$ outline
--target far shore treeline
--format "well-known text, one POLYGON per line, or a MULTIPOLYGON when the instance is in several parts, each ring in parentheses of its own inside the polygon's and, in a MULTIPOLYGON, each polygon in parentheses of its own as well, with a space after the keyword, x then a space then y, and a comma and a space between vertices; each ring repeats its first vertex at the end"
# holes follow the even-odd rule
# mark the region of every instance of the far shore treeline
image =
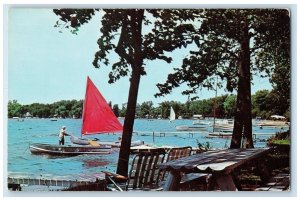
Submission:
MULTIPOLYGON (((224 95, 214 98, 192 101, 187 101, 183 103, 176 101, 167 101, 161 102, 156 108, 152 101, 147 101, 137 105, 136 118, 169 118, 170 108, 172 106, 176 114, 176 119, 180 116, 183 118, 190 118, 196 114, 200 114, 206 117, 213 117, 215 107, 215 116, 218 118, 233 118, 235 114, 234 115, 236 104, 236 95, 224 95)), ((82 114, 83 100, 64 100, 49 104, 34 103, 27 105, 22 105, 16 100, 10 100, 8 103, 8 118, 19 117, 56 118, 81 118, 82 114)), ((276 100, 276 94, 267 90, 259 90, 251 97, 252 103, 252 112, 253 118, 260 117, 263 119, 268 119, 271 115, 276 114, 285 116, 289 121, 290 111, 289 105, 278 104, 276 100)), ((110 101, 109 104, 117 117, 124 117, 126 112, 126 103, 121 106, 117 104, 112 104, 110 101)))

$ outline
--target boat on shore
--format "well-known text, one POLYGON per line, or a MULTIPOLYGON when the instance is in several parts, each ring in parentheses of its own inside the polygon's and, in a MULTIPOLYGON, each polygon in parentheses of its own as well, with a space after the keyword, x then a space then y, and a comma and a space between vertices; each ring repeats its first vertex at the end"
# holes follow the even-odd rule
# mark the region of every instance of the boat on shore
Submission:
POLYGON ((34 143, 29 146, 30 152, 33 154, 42 155, 59 156, 63 156, 67 157, 71 156, 75 156, 83 154, 110 154, 112 151, 111 146, 106 145, 102 145, 98 147, 94 146, 72 146, 54 145, 38 143, 34 143))

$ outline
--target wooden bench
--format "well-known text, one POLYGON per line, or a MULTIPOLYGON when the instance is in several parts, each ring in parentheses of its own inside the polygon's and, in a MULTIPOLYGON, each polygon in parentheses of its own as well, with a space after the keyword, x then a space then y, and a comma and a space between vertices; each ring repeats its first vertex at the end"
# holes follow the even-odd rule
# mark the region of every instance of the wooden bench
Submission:
POLYGON ((288 191, 290 188, 290 174, 284 173, 280 173, 276 175, 270 178, 270 179, 266 184, 261 187, 255 189, 255 191, 288 191))

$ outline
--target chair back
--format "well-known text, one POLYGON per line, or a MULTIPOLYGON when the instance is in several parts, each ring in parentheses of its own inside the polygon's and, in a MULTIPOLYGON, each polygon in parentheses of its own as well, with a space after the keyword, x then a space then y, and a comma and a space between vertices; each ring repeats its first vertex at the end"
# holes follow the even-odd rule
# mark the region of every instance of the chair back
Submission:
POLYGON ((127 189, 141 189, 146 190, 144 189, 150 188, 149 189, 157 187, 162 176, 162 173, 160 169, 159 170, 159 165, 164 162, 165 154, 165 150, 163 149, 149 149, 151 150, 140 151, 134 156, 130 170, 129 175, 127 189))
POLYGON ((183 157, 190 156, 192 151, 192 147, 188 146, 184 147, 181 147, 171 148, 168 153, 167 157, 166 162, 169 161, 178 159, 183 157))
MULTIPOLYGON (((175 160, 180 158, 190 156, 192 151, 192 147, 188 146, 184 146, 186 147, 179 147, 171 148, 167 153, 166 161, 164 162, 172 161, 170 160, 175 160)), ((163 171, 162 178, 163 181, 165 181, 168 175, 168 171, 163 171)))

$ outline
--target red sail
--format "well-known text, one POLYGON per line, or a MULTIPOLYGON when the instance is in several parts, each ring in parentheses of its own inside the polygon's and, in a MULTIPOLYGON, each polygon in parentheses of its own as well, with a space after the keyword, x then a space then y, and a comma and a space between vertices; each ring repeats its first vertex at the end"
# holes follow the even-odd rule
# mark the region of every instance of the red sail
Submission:
POLYGON ((109 106, 106 101, 89 77, 87 79, 86 95, 85 96, 83 112, 83 117, 82 134, 84 135, 100 133, 122 132, 123 128, 121 124, 109 106))

